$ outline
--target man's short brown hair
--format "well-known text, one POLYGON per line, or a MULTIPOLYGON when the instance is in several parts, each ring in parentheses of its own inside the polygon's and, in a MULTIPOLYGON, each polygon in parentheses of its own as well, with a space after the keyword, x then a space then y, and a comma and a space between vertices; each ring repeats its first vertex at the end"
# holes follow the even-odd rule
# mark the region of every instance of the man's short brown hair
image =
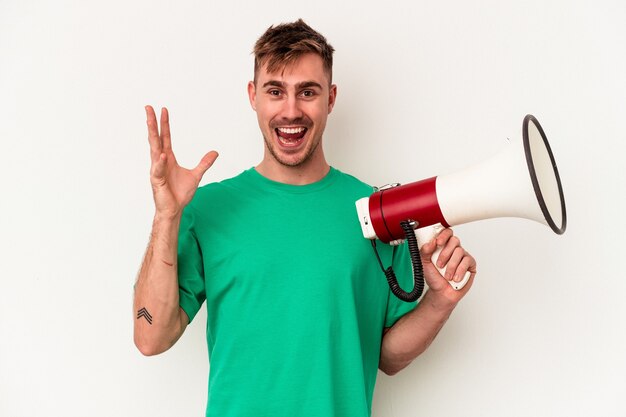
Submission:
POLYGON ((267 72, 273 73, 294 62, 303 55, 307 53, 315 53, 322 58, 324 69, 329 77, 329 82, 332 82, 332 64, 334 48, 327 42, 326 38, 306 24, 301 18, 292 23, 285 23, 275 26, 270 26, 262 36, 256 41, 253 51, 255 56, 254 75, 255 84, 258 72, 263 65, 267 65, 267 72))

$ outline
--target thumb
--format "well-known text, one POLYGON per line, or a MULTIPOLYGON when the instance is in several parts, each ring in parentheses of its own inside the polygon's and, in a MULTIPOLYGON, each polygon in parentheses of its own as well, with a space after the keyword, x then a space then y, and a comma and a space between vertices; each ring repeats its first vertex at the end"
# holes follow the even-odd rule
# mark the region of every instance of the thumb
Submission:
POLYGON ((200 180, 206 172, 213 164, 218 157, 218 153, 215 151, 210 151, 204 156, 193 171, 200 180))
POLYGON ((436 250, 437 249, 437 245, 436 238, 433 238, 428 242, 422 245, 420 252, 422 263, 432 263, 432 256, 436 250))

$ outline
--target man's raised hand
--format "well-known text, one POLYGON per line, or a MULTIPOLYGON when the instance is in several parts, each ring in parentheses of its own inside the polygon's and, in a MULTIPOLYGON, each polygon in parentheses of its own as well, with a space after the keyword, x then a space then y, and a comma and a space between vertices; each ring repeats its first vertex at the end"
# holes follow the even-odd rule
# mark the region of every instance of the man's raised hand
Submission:
POLYGON ((168 112, 166 108, 162 108, 160 118, 160 132, 154 109, 150 106, 145 106, 146 111, 151 160, 151 166, 150 177, 157 215, 174 216, 180 215, 183 209, 191 200, 205 172, 212 166, 218 155, 215 151, 208 152, 194 169, 185 169, 178 164, 172 150, 168 112))

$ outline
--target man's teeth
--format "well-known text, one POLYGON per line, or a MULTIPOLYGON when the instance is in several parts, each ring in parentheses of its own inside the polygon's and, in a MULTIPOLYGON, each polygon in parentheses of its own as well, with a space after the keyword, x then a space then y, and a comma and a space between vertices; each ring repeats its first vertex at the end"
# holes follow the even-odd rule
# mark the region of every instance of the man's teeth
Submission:
POLYGON ((306 129, 303 127, 298 127, 296 128, 278 128, 279 131, 283 133, 290 134, 295 134, 300 133, 306 129))

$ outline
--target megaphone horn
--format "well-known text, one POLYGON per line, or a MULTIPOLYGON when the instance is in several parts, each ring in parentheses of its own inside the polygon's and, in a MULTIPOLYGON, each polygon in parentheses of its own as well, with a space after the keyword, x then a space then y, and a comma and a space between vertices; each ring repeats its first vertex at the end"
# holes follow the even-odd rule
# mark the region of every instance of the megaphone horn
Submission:
POLYGON ((557 234, 564 233, 566 226, 566 209, 562 186, 554 156, 542 127, 534 116, 528 114, 523 121, 521 142, 508 143, 508 148, 488 160, 455 173, 434 177, 404 185, 375 191, 372 195, 355 202, 364 238, 378 239, 386 243, 397 244, 407 236, 400 223, 409 220, 419 228, 434 225, 452 226, 484 219, 502 217, 515 217, 533 220, 548 226, 557 234))

